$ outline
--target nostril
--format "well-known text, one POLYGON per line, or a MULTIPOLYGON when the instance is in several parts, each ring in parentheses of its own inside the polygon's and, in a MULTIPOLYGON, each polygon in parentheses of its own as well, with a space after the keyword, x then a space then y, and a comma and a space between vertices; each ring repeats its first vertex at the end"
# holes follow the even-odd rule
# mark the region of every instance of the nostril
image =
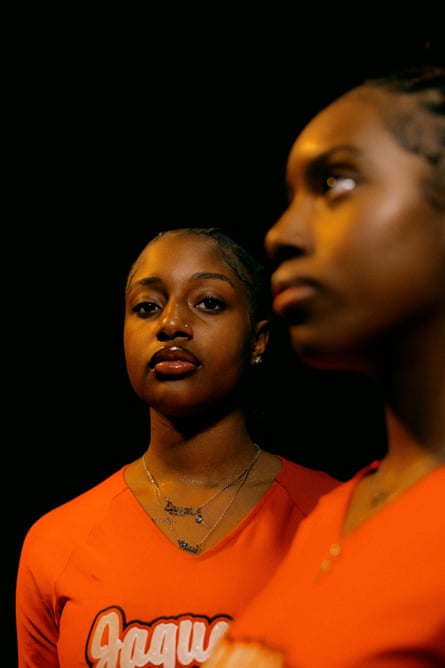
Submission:
POLYGON ((191 332, 191 328, 187 325, 182 328, 171 328, 173 329, 164 328, 160 329, 157 336, 158 340, 163 341, 167 341, 179 338, 185 339, 184 338, 188 339, 192 338, 191 332))
POLYGON ((277 245, 271 249, 269 254, 272 264, 272 268, 275 269, 279 265, 285 261, 292 258, 299 257, 302 253, 301 249, 295 246, 287 245, 277 245))

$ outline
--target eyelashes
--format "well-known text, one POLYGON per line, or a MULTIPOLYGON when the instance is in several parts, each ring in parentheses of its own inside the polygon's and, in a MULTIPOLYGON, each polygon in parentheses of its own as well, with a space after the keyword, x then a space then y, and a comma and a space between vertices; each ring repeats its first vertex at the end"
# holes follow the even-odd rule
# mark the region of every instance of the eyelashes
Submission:
MULTIPOLYGON (((226 309, 226 303, 221 299, 211 296, 208 296, 201 298, 193 304, 193 307, 202 312, 209 313, 207 314, 220 313, 226 309)), ((164 307, 164 304, 160 304, 156 302, 148 300, 143 300, 132 306, 131 311, 142 318, 147 318, 154 314, 162 311, 164 307)))

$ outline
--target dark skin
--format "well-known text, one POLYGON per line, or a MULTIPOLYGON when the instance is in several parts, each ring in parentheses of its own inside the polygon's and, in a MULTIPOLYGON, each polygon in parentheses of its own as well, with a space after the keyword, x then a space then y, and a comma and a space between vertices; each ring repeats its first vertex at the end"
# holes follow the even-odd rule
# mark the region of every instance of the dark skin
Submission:
POLYGON ((415 98, 363 86, 335 101, 313 118, 298 136, 290 152, 286 172, 289 195, 289 206, 264 239, 267 251, 276 265, 272 280, 274 311, 288 322, 291 341, 296 353, 308 364, 318 368, 348 369, 365 373, 381 385, 386 404, 389 451, 377 473, 363 478, 351 503, 343 528, 347 533, 445 461, 445 217, 444 184, 438 188, 439 170, 426 157, 403 146, 391 130, 394 120, 412 115, 413 134, 430 150, 434 143, 430 115, 417 111, 415 98), (378 503, 373 502, 376 486, 387 492, 378 503))
MULTIPOLYGON (((171 233, 158 239, 144 250, 130 274, 127 288, 124 330, 124 348, 129 379, 135 392, 150 408, 150 436, 145 461, 165 496, 182 506, 200 506, 249 464, 256 452, 246 425, 246 420, 240 401, 240 393, 244 377, 258 356, 265 352, 269 336, 268 320, 252 322, 249 308, 247 288, 223 258, 215 241, 204 237, 188 237, 171 233)), ((247 480, 221 523, 205 543, 206 550, 232 530, 266 492, 282 466, 278 458, 263 451, 247 480)), ((153 485, 148 480, 140 458, 126 470, 126 480, 139 502, 170 540, 177 542, 160 509, 153 485)), ((199 542, 210 526, 201 526, 180 517, 176 522, 178 533, 192 543, 199 542)), ((209 507, 208 520, 211 526, 224 510, 234 491, 232 486, 209 507)))

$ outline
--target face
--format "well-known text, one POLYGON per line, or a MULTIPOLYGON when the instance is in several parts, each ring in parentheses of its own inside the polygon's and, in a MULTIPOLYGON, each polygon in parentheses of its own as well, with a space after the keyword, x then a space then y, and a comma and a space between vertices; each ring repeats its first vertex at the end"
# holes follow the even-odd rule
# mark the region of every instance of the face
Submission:
POLYGON ((141 399, 155 409, 170 415, 193 415, 233 395, 247 369, 264 349, 264 337, 255 337, 255 327, 250 322, 248 296, 245 286, 222 258, 216 242, 204 236, 186 236, 167 234, 157 239, 145 249, 136 263, 127 288, 124 328, 124 347, 127 369, 132 386, 141 399))
POLYGON ((317 366, 342 367, 371 372, 377 362, 376 351, 385 350, 384 342, 409 331, 413 323, 444 315, 445 255, 445 214, 434 209, 423 199, 421 184, 431 169, 423 158, 403 149, 386 128, 379 112, 379 104, 398 104, 398 98, 387 94, 383 100, 371 94, 348 95, 330 105, 310 122, 296 140, 289 155, 286 174, 289 191, 289 207, 266 235, 265 248, 277 267, 272 276, 273 310, 288 321, 293 348, 308 362, 317 366))

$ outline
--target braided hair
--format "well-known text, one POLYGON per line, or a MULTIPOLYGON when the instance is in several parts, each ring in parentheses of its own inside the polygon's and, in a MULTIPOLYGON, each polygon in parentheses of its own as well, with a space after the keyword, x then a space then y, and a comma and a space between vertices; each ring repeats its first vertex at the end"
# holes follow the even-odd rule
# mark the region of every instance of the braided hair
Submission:
POLYGON ((399 143, 408 151, 423 157, 431 167, 429 178, 421 183, 423 195, 432 207, 440 211, 445 209, 445 67, 439 66, 428 65, 408 68, 382 76, 367 79, 351 92, 360 94, 372 91, 384 93, 377 100, 382 117, 388 129, 399 143), (399 96, 401 104, 388 104, 387 95, 399 96))

